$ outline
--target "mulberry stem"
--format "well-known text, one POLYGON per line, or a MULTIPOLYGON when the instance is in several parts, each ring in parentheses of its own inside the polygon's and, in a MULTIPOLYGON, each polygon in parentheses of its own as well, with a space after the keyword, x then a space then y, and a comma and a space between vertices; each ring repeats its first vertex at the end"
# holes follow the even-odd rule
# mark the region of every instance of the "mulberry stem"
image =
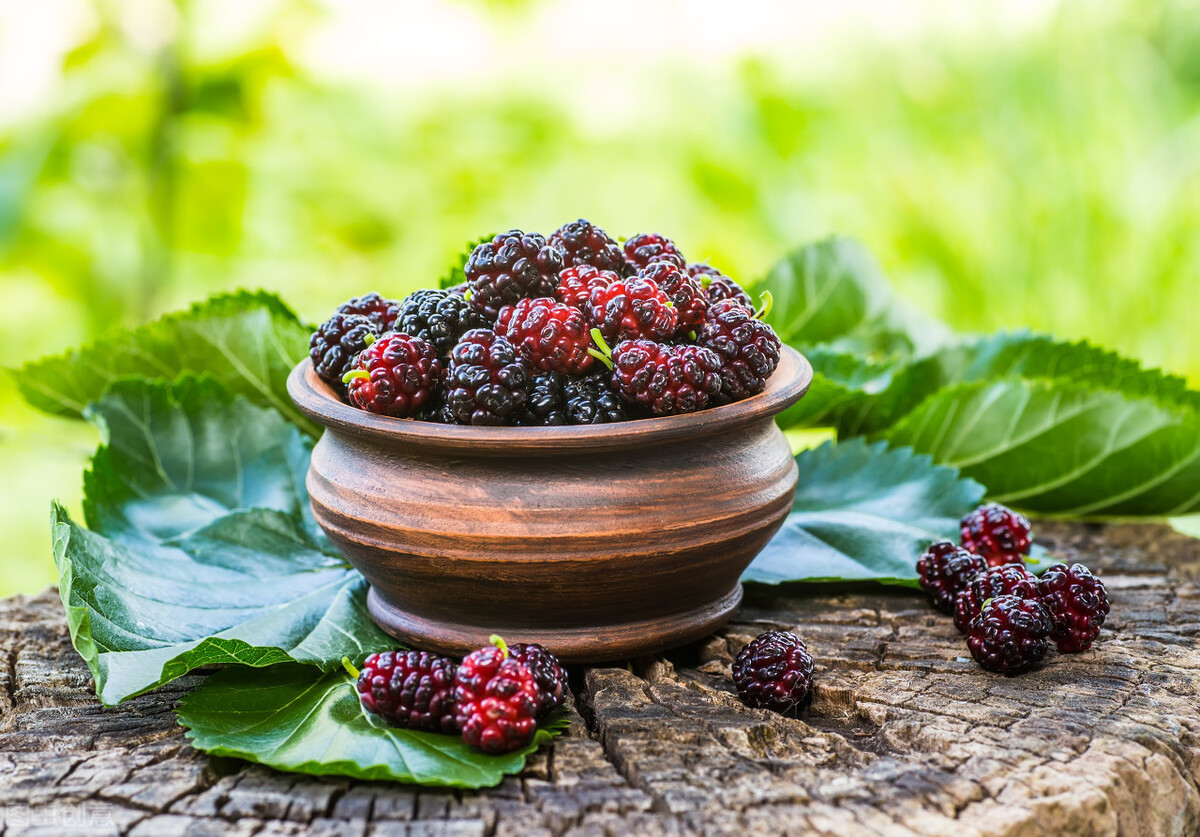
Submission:
POLYGON ((595 344, 599 347, 599 351, 590 346, 587 353, 603 362, 611 371, 614 367, 612 360, 612 351, 603 336, 599 328, 591 328, 590 333, 595 344))
POLYGON ((499 634, 494 634, 489 637, 489 642, 494 645, 502 651, 504 658, 509 657, 509 649, 504 639, 499 634))

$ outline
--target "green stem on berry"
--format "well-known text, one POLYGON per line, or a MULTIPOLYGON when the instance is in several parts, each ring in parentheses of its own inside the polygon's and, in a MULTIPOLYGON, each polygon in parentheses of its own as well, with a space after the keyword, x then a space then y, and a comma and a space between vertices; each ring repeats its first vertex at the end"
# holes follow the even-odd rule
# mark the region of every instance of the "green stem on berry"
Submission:
POLYGON ((356 379, 369 379, 371 374, 367 371, 362 369, 354 369, 344 374, 342 379, 344 383, 350 383, 351 380, 356 379))
POLYGON ((768 291, 764 290, 760 296, 760 301, 761 307, 754 314, 754 318, 761 320, 765 318, 770 312, 773 306, 773 295, 768 291))
POLYGON ((589 347, 587 351, 590 355, 604 363, 611 371, 614 367, 612 360, 607 356, 593 348, 589 347))
POLYGON ((360 672, 352 663, 348 657, 343 656, 341 661, 344 669, 350 676, 356 680, 360 677, 360 672))
POLYGON ((371 346, 377 339, 375 335, 369 332, 364 338, 364 342, 367 347, 371 346))
POLYGON ((590 333, 594 342, 599 348, 598 352, 596 348, 588 347, 588 353, 602 362, 611 370, 614 368, 612 360, 612 351, 598 328, 591 328, 590 333))
POLYGON ((504 658, 508 657, 510 652, 504 639, 499 634, 494 634, 489 637, 489 642, 494 645, 502 651, 504 658))

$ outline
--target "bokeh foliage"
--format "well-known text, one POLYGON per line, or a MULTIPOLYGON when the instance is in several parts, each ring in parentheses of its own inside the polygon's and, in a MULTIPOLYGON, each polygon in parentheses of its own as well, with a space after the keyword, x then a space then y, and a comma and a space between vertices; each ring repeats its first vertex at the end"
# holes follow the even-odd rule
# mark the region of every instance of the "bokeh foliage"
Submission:
MULTIPOLYGON (((714 60, 686 54, 646 69, 646 80, 620 108, 595 97, 602 86, 537 74, 476 84, 387 92, 317 79, 292 52, 297 33, 320 22, 321 11, 303 2, 280 2, 235 39, 214 44, 209 20, 185 4, 166 38, 151 44, 130 34, 122 2, 98 3, 95 33, 65 58, 63 89, 48 115, 0 133, 0 323, 7 366, 93 339, 115 325, 132 325, 224 289, 270 288, 312 320, 349 295, 373 289, 396 294, 435 283, 462 243, 482 232, 517 225, 545 231, 582 214, 623 235, 650 228, 674 235, 691 258, 707 258, 742 279, 760 276, 787 247, 834 232, 861 238, 878 255, 901 296, 966 332, 1028 326, 1067 338, 1086 338, 1200 381, 1200 7, 1194 2, 1063 3, 1051 24, 1020 36, 964 40, 939 35, 885 45, 868 37, 822 73, 775 56, 714 60)), ((79 428, 30 415, 6 388, 0 406, 0 478, 10 487, 3 518, 13 555, 0 579, 0 594, 37 587, 51 578, 44 498, 77 495, 78 468, 94 442, 79 428)), ((535 4, 467 4, 505 28, 538 11, 535 4)))

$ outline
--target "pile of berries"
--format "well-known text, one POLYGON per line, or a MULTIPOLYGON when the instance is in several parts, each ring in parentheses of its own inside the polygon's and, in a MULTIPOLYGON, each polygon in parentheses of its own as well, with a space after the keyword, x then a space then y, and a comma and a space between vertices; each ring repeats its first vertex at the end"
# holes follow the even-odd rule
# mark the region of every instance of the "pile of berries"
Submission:
POLYGON ((423 651, 393 651, 371 654, 358 671, 346 659, 342 662, 355 681, 361 704, 393 727, 459 735, 469 744, 488 754, 503 754, 522 748, 532 741, 539 722, 564 702, 567 687, 565 671, 556 657, 541 645, 520 643, 508 646, 500 636, 491 636, 491 645, 473 652, 460 661, 423 651))
POLYGON ((1105 585, 1081 564, 1053 564, 1036 577, 1024 564, 1033 540, 1030 524, 1023 516, 994 502, 974 510, 961 520, 961 546, 945 540, 934 543, 919 557, 916 567, 920 583, 935 608, 954 617, 955 626, 965 634, 972 657, 985 669, 1008 674, 1022 673, 1044 658, 1051 639, 1062 653, 1078 653, 1091 648, 1111 608, 1105 585))
POLYGON ((515 229, 475 245, 463 268, 466 282, 448 290, 422 289, 397 302, 374 293, 347 301, 311 336, 310 353, 317 374, 354 406, 378 414, 452 424, 536 426, 607 423, 642 417, 687 413, 740 400, 761 392, 779 362, 781 341, 763 318, 771 300, 764 294, 763 310, 756 311, 747 292, 733 280, 708 264, 688 262, 676 244, 659 234, 638 234, 619 244, 600 228, 582 219, 566 224, 548 238, 515 229))

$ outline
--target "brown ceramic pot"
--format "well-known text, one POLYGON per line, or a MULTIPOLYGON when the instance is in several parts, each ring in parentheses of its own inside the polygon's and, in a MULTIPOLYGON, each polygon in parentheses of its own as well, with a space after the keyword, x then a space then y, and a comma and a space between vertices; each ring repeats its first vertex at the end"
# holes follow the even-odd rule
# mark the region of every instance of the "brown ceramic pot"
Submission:
POLYGON ((812 378, 811 366, 800 354, 786 347, 765 392, 740 402, 687 415, 633 421, 613 425, 528 428, 450 426, 378 416, 347 406, 319 379, 306 359, 291 372, 287 389, 298 408, 327 429, 314 448, 307 484, 316 519, 353 565, 371 582, 368 605, 373 618, 391 635, 418 648, 461 654, 487 644, 490 634, 544 645, 569 662, 594 662, 651 653, 701 638, 730 617, 741 599, 740 575, 785 519, 791 505, 798 473, 787 443, 772 417, 802 397, 812 378))

